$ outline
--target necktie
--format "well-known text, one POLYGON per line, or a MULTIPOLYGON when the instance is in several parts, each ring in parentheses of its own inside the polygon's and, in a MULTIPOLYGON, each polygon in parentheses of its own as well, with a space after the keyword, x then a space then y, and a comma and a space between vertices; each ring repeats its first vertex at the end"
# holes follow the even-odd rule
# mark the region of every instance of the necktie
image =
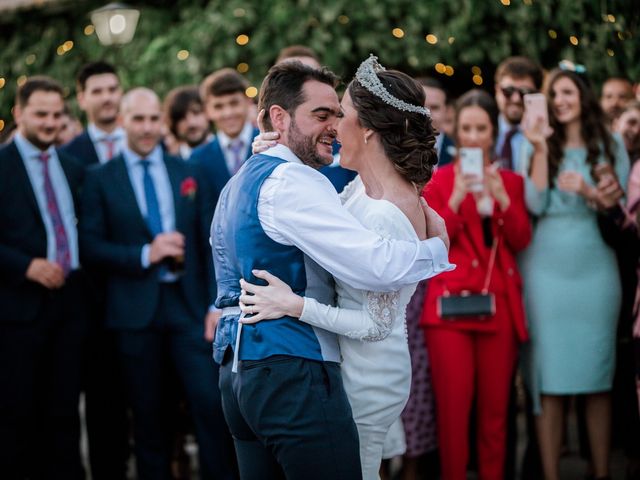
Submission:
POLYGON ((505 137, 503 145, 500 154, 500 160, 503 167, 510 170, 513 170, 513 154, 512 150, 511 141, 513 137, 518 131, 518 127, 514 127, 509 130, 505 137))
POLYGON ((229 148, 233 156, 233 170, 232 174, 236 174, 242 165, 243 161, 241 154, 243 149, 244 143, 241 139, 235 139, 229 144, 229 148))
POLYGON ((56 262, 63 268, 65 276, 71 271, 71 258, 68 240, 66 232, 53 187, 49 174, 48 163, 50 156, 47 152, 42 152, 39 156, 43 166, 44 188, 45 196, 47 204, 47 208, 51 219, 54 231, 56 246, 56 262))
POLYGON ((142 159, 140 162, 144 170, 143 177, 143 181, 144 191, 147 208, 146 222, 151 232, 154 237, 163 231, 160 211, 158 199, 154 183, 149 171, 150 161, 146 159, 142 159))
POLYGON ((115 141, 113 138, 109 137, 104 137, 103 141, 106 147, 106 159, 107 161, 112 159, 114 155, 115 151, 115 141))

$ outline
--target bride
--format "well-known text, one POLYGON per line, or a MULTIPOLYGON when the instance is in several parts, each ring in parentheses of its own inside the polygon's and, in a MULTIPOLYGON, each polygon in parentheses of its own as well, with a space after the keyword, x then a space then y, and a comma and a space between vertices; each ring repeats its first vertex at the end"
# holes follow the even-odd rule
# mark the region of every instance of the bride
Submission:
MULTIPOLYGON (((398 71, 386 71, 372 55, 360 65, 341 102, 342 116, 337 128, 341 151, 340 163, 344 167, 358 172, 359 176, 347 186, 341 196, 344 206, 366 227, 384 237, 407 240, 427 239, 427 227, 419 196, 423 186, 431 178, 437 159, 434 147, 435 136, 422 88, 410 77, 398 71)), ((406 336, 405 309, 415 289, 415 284, 390 293, 358 290, 336 279, 337 307, 321 304, 313 298, 297 296, 283 281, 265 271, 253 271, 255 276, 266 281, 268 286, 259 286, 240 280, 244 294, 240 297, 242 312, 251 315, 242 319, 242 323, 251 323, 287 315, 314 326, 338 333, 342 359, 341 372, 344 385, 358 430, 363 479, 377 479, 387 431, 400 415, 408 398, 411 378, 411 366, 406 336)))

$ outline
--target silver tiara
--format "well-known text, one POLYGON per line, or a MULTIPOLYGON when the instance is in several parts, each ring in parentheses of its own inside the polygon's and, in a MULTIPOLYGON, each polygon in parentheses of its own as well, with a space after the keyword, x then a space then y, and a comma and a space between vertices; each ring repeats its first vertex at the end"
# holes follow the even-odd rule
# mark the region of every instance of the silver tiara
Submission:
POLYGON ((430 113, 429 109, 424 107, 411 104, 399 99, 391 94, 383 85, 378 77, 377 72, 385 71, 386 69, 378 63, 378 58, 372 54, 369 55, 371 56, 360 64, 355 75, 356 80, 368 91, 379 98, 384 102, 400 110, 405 111, 419 113, 429 117, 430 113))

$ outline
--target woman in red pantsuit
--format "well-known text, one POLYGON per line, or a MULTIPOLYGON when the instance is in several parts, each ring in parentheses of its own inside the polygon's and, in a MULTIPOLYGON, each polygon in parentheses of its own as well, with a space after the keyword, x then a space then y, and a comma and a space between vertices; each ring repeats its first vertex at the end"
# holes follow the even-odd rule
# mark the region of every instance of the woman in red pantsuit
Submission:
POLYGON ((517 358, 518 344, 528 338, 522 300, 521 281, 515 258, 516 253, 526 247, 531 238, 531 228, 524 202, 524 187, 522 177, 491 164, 497 130, 498 109, 492 97, 481 90, 472 90, 460 98, 456 107, 456 146, 481 148, 483 157, 483 178, 463 172, 459 159, 439 169, 425 189, 424 195, 428 202, 445 220, 451 244, 449 256, 456 269, 431 279, 427 291, 421 323, 425 328, 425 337, 430 358, 435 399, 443 480, 466 480, 469 412, 475 395, 477 415, 477 446, 480 480, 498 480, 504 477, 507 417, 511 381, 517 358), (437 298, 447 292, 453 295, 466 291, 481 293, 486 280, 494 241, 498 242, 488 290, 495 295, 496 313, 490 317, 443 319, 437 313, 437 298))

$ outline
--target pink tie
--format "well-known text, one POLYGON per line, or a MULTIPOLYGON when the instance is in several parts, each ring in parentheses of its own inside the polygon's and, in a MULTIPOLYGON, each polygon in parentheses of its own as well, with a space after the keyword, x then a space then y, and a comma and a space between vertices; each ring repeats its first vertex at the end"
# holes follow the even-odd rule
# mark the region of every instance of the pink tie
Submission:
POLYGON ((241 154, 244 144, 242 140, 237 139, 230 142, 229 148, 233 154, 234 167, 232 174, 236 174, 242 165, 243 161, 241 154))
POLYGON ((53 187, 49 174, 48 163, 50 156, 47 152, 42 152, 39 156, 43 166, 44 188, 48 211, 51 218, 55 236, 56 246, 56 262, 63 268, 65 276, 71 271, 71 259, 69 246, 66 232, 53 187))
POLYGON ((115 145, 115 144, 114 140, 108 137, 107 137, 102 141, 106 144, 107 150, 106 157, 107 161, 112 159, 114 155, 115 145))

